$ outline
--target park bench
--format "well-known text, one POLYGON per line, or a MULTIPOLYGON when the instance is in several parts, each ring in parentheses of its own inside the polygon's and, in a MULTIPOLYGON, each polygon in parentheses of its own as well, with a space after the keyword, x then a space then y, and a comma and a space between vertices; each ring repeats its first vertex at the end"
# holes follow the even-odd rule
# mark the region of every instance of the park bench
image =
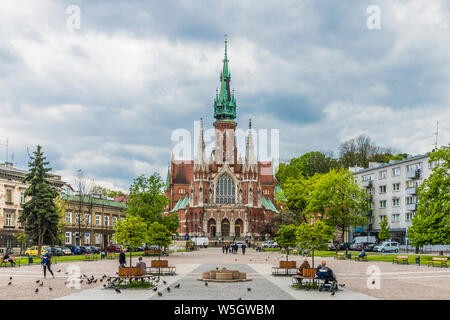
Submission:
POLYGON ((444 258, 434 257, 432 259, 428 261, 428 266, 432 265, 433 266, 438 265, 442 267, 446 267, 448 266, 447 264, 448 258, 444 258))
POLYGON ((272 275, 277 276, 281 275, 282 276, 287 276, 296 273, 297 269, 296 261, 280 261, 279 267, 272 267, 272 275), (279 272, 282 271, 284 272, 279 272))
POLYGON ((338 254, 334 256, 334 259, 341 260, 345 260, 346 258, 344 253, 336 253, 338 254))
POLYGON ((393 263, 397 263, 398 264, 400 263, 405 264, 409 264, 409 260, 408 262, 409 256, 397 256, 393 259, 393 263))
POLYGON ((85 254, 84 257, 85 257, 85 261, 96 261, 98 260, 98 256, 95 254, 85 254))
POLYGON ((152 260, 151 262, 151 266, 147 267, 146 272, 149 274, 153 275, 157 274, 168 275, 175 275, 176 273, 176 267, 168 265, 168 260, 152 260))
POLYGON ((301 284, 303 280, 309 280, 312 282, 314 282, 316 278, 316 274, 317 270, 314 268, 304 268, 302 272, 302 275, 296 275, 292 276, 293 285, 298 285, 300 282, 301 284))
POLYGON ((0 267, 12 267, 16 266, 20 267, 21 261, 22 260, 14 258, 13 260, 15 263, 15 265, 11 265, 11 263, 9 262, 5 262, 2 258, 0 262, 0 267))
POLYGON ((106 257, 106 259, 112 260, 118 258, 118 254, 114 253, 108 253, 106 257))
POLYGON ((354 256, 354 261, 366 261, 366 262, 368 261, 367 254, 362 257, 358 256, 360 255, 354 256))

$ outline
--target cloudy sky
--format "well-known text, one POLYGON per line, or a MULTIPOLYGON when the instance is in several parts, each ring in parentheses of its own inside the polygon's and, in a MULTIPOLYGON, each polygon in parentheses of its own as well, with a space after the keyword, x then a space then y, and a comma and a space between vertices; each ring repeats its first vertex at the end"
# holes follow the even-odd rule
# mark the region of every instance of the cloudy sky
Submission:
MULTIPOLYGON (((9 139, 9 154, 21 169, 27 166, 27 150, 41 143, 54 171, 71 183, 78 168, 104 186, 126 190, 134 177, 158 171, 165 179, 171 152, 175 144, 171 139, 173 130, 183 128, 193 132, 195 120, 203 117, 206 129, 213 126, 213 98, 218 84, 223 55, 223 34, 228 33, 230 67, 238 105, 238 125, 245 129, 250 117, 256 129, 280 129, 280 159, 286 159, 313 150, 336 152, 340 142, 365 132, 379 146, 389 146, 413 155, 431 151, 437 121, 439 121, 439 145, 446 145, 450 140, 450 2, 443 0, 358 0, 336 1, 300 0, 155 1, 3 0, 0 8, 0 144, 9 139), (381 30, 368 30, 368 5, 377 5, 381 11, 381 30), (80 8, 79 30, 73 12, 70 5, 80 8)), ((6 157, 4 145, 0 145, 0 162, 6 157)))

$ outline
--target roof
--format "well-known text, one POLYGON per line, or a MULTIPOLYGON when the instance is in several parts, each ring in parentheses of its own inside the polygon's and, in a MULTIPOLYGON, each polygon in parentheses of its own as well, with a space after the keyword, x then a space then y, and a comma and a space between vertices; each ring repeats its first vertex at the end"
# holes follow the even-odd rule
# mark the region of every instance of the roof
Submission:
POLYGON ((417 155, 404 159, 400 160, 390 163, 386 163, 376 167, 364 169, 356 172, 353 174, 358 174, 366 172, 369 172, 373 170, 379 170, 377 169, 393 166, 407 162, 416 160, 426 158, 429 156, 427 155, 417 155))
POLYGON ((179 210, 181 209, 185 209, 185 207, 189 204, 190 198, 187 194, 186 197, 184 199, 182 198, 181 197, 175 206, 170 212, 174 212, 179 210))
POLYGON ((194 161, 192 160, 175 160, 173 161, 172 182, 174 184, 190 184, 192 179, 193 179, 193 167, 194 161))
MULTIPOLYGON (((129 207, 126 203, 113 201, 114 200, 110 200, 95 198, 91 198, 94 205, 115 207, 126 209, 129 207)), ((62 193, 61 195, 61 199, 67 201, 79 202, 81 198, 77 195, 69 195, 62 193)), ((85 197, 83 203, 89 203, 89 202, 85 197)))
POLYGON ((279 212, 273 204, 271 200, 270 199, 266 199, 264 196, 261 198, 261 202, 264 207, 269 210, 273 211, 277 213, 279 213, 279 212))

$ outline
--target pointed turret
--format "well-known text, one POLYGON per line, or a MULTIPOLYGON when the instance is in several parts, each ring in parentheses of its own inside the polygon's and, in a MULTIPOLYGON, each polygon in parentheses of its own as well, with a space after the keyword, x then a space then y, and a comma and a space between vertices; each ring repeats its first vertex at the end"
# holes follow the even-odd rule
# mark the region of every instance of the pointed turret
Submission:
POLYGON ((251 119, 249 119, 249 127, 248 132, 249 130, 246 147, 245 165, 244 167, 245 171, 251 171, 255 172, 257 164, 256 158, 255 157, 255 153, 252 135, 251 123, 251 119))
POLYGON ((227 43, 228 41, 225 35, 225 50, 223 64, 223 69, 220 76, 221 85, 219 94, 216 93, 216 97, 214 103, 214 116, 216 120, 224 120, 233 121, 236 117, 236 103, 234 95, 234 90, 232 93, 230 87, 231 75, 229 71, 227 52, 227 43))
POLYGON ((208 170, 208 164, 206 155, 205 150, 205 146, 203 128, 203 121, 201 117, 200 122, 200 134, 197 149, 197 155, 194 162, 194 170, 196 171, 200 171, 207 172, 208 170))

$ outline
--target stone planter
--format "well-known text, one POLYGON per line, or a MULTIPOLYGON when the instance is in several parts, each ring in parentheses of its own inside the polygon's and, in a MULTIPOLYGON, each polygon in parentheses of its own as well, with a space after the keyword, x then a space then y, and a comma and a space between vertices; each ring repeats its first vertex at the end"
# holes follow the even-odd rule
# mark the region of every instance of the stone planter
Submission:
POLYGON ((232 275, 232 279, 239 279, 240 277, 240 272, 236 270, 233 270, 231 271, 232 275))
POLYGON ((209 274, 209 279, 216 279, 216 274, 219 272, 215 271, 210 271, 209 274))
POLYGON ((137 267, 127 267, 123 268, 119 267, 119 276, 138 276, 142 275, 142 269, 137 267))
POLYGON ((232 280, 233 278, 233 276, 231 272, 220 272, 216 274, 216 279, 219 280, 232 280))
POLYGON ((202 275, 202 279, 211 279, 210 276, 210 272, 203 272, 202 275))
POLYGON ((245 272, 240 272, 239 275, 239 279, 247 279, 246 274, 245 272))

